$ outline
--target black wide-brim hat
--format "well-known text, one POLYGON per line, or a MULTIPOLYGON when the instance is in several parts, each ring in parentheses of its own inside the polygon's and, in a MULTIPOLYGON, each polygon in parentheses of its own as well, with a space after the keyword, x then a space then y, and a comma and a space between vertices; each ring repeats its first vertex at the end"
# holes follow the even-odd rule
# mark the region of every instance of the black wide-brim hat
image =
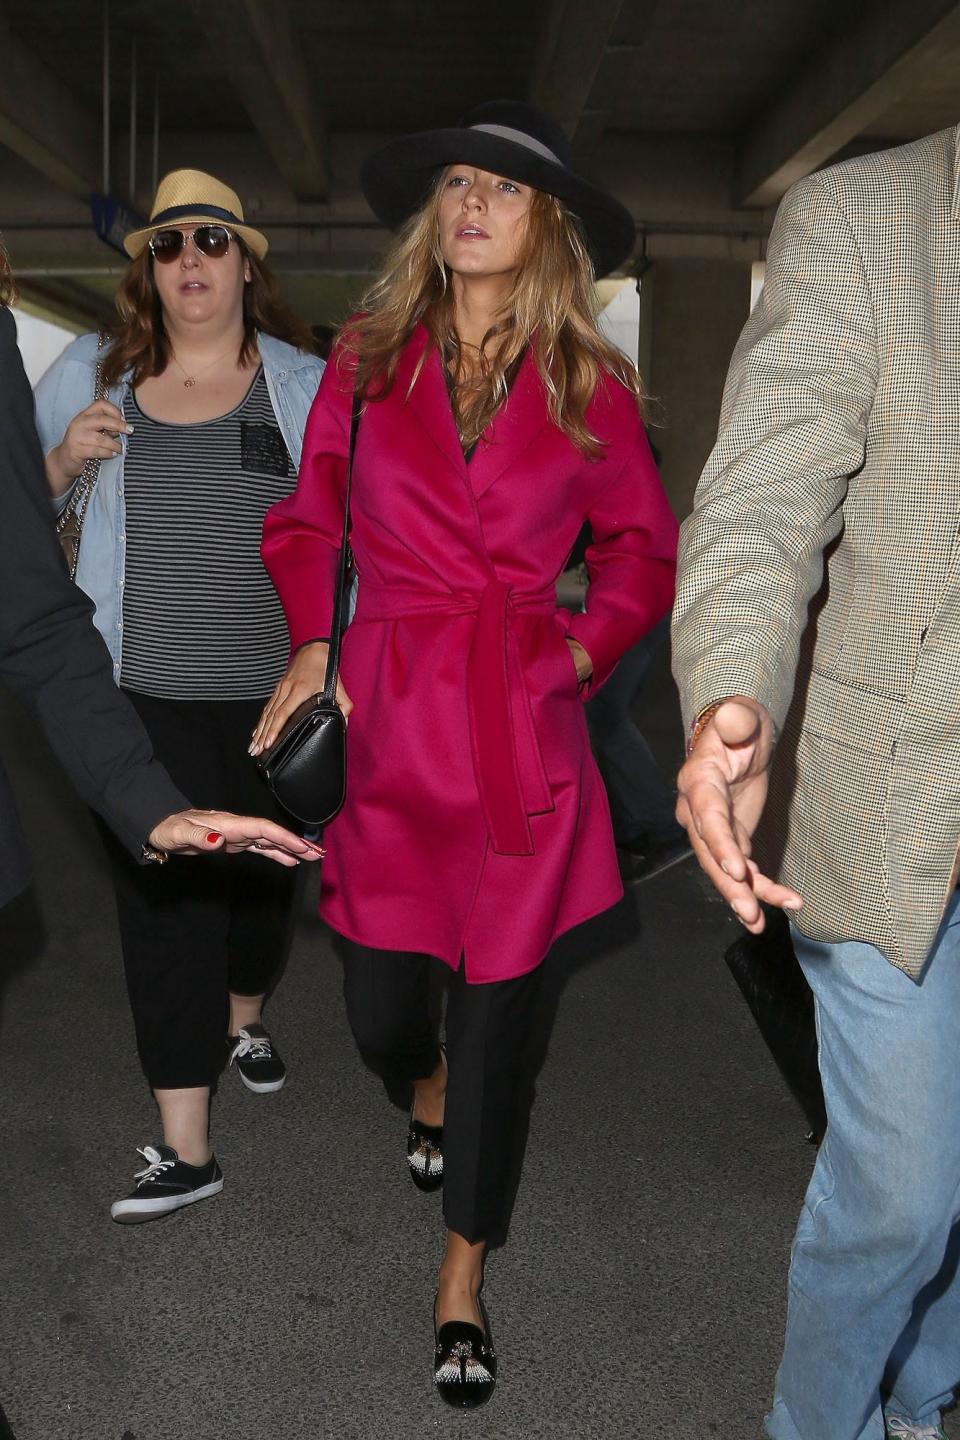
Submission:
POLYGON ((473 109, 454 127, 416 133, 391 142, 368 158, 361 169, 361 188, 374 213, 388 228, 396 230, 425 203, 439 169, 450 164, 472 165, 558 197, 580 221, 598 277, 618 268, 632 252, 637 229, 627 207, 574 172, 570 143, 560 125, 535 107, 518 102, 492 101, 473 109))

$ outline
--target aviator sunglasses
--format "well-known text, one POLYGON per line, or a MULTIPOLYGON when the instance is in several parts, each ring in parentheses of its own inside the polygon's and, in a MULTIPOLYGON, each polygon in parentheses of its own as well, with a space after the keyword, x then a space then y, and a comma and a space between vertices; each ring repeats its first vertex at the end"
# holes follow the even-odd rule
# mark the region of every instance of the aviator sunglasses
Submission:
POLYGON ((189 239, 203 258, 219 259, 226 256, 233 236, 229 230, 221 225, 199 224, 189 236, 177 229, 160 229, 149 239, 149 248, 155 260, 165 265, 178 259, 189 239))

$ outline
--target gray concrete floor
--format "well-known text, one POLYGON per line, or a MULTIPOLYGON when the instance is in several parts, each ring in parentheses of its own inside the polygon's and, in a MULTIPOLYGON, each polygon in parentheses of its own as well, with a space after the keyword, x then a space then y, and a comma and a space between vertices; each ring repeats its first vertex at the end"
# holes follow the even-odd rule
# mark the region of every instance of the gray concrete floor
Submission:
MULTIPOLYGON (((436 1434, 497 1439, 757 1436, 779 1354, 788 1245, 812 1158, 801 1115, 784 1088, 721 961, 735 926, 689 863, 634 891, 616 911, 567 938, 550 962, 550 995, 524 1169, 508 1245, 488 1262, 487 1295, 503 1369, 494 1401, 472 1417, 444 1409, 430 1385, 432 1282, 441 1239, 439 1198, 419 1195, 404 1174, 404 1120, 357 1061, 342 1013, 338 965, 314 913, 316 877, 306 886, 289 965, 268 1016, 289 1065, 290 1083, 280 1095, 256 1098, 227 1076, 215 1106, 214 1139, 227 1181, 223 1196, 151 1226, 116 1227, 107 1213, 139 1164, 133 1148, 158 1136, 152 1105, 138 1069, 121 975, 110 889, 94 832, 16 706, 0 705, 0 751, 11 763, 37 863, 35 890, 4 916, 0 1001, 5 1214, 0 1241, 0 1398, 18 1440, 404 1439, 436 1434)), ((667 751, 677 742, 669 715, 653 737, 667 751)))

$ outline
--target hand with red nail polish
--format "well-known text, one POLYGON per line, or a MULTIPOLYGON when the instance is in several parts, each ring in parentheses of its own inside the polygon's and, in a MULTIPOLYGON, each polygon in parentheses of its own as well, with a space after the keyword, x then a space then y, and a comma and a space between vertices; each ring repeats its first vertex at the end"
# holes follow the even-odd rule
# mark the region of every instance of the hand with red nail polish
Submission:
POLYGON ((313 861, 322 857, 324 851, 315 844, 271 821, 259 817, 241 816, 221 811, 187 810, 167 817, 151 830, 148 843, 152 849, 165 853, 191 856, 223 852, 236 853, 249 850, 285 866, 295 866, 304 860, 313 861))

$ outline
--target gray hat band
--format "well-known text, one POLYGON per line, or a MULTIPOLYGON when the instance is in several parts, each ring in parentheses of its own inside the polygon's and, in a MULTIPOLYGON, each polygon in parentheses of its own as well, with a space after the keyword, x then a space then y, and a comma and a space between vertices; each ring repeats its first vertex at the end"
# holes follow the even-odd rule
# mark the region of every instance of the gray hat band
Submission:
POLYGON ((488 133, 520 145, 557 165, 562 167, 562 162, 556 154, 540 142, 522 131, 509 127, 496 124, 479 124, 468 127, 474 131, 488 133))

